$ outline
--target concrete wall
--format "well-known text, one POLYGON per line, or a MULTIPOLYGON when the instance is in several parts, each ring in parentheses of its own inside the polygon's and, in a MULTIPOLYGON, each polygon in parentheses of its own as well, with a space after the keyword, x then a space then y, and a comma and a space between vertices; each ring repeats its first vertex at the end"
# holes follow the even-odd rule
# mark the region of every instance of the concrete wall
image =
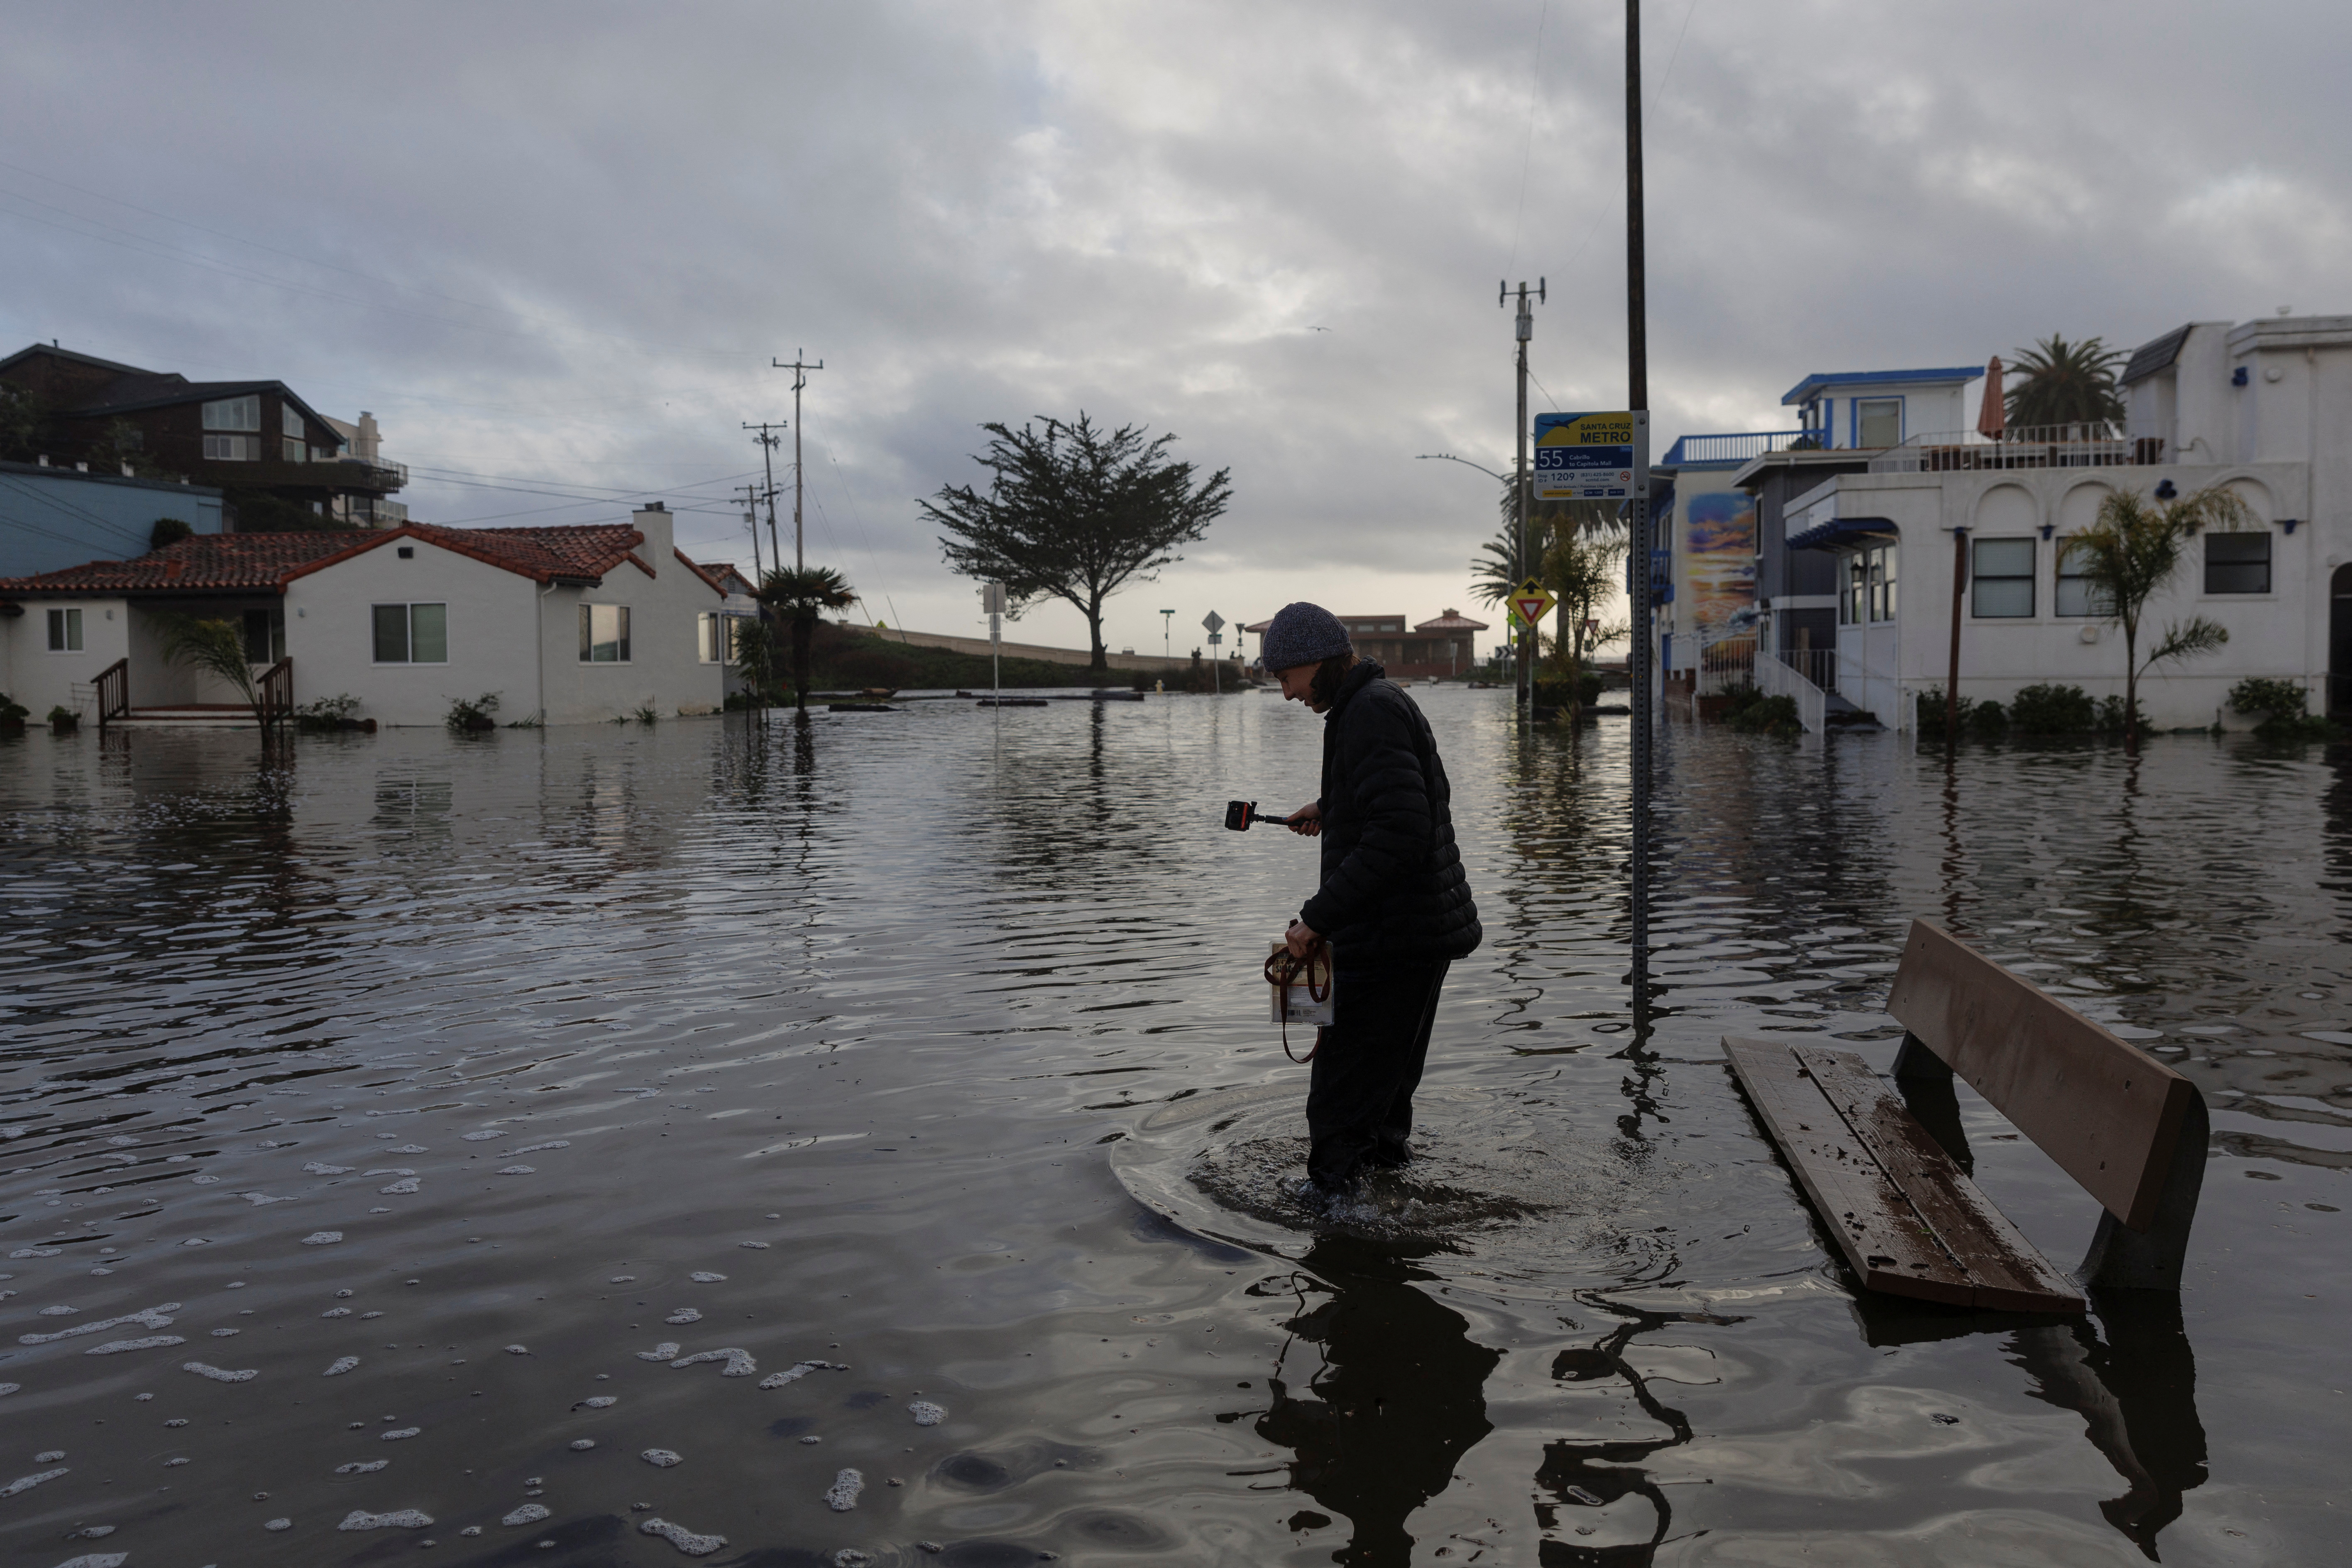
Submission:
POLYGON ((175 517, 201 533, 221 531, 223 501, 216 489, 19 463, 0 463, 0 577, 18 577, 61 570, 98 560, 122 560, 147 554, 153 524, 162 517, 175 517))
POLYGON ((497 693, 501 721, 527 719, 541 707, 533 629, 539 585, 529 578, 419 540, 402 540, 291 581, 284 597, 288 654, 292 659, 297 705, 343 694, 360 700, 354 715, 389 725, 439 725, 453 700, 497 693), (439 664, 375 664, 373 605, 396 603, 446 604, 448 661, 439 664))

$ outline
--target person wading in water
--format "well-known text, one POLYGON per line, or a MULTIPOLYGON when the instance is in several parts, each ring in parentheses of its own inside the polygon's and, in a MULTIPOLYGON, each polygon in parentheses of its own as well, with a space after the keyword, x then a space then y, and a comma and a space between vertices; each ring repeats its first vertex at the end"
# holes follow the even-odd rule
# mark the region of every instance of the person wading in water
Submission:
POLYGON ((1314 1191, 1325 1203, 1350 1194, 1366 1168, 1395 1168, 1409 1162, 1413 1095, 1420 1082, 1442 988, 1450 963, 1475 951, 1483 935, 1454 837, 1447 780, 1427 719, 1380 664, 1358 658, 1342 624, 1326 609, 1302 601, 1285 606, 1271 622, 1262 640, 1263 666, 1279 679, 1283 695, 1325 716, 1320 798, 1290 815, 1292 831, 1320 839, 1320 886, 1287 929, 1288 951, 1304 960, 1318 941, 1330 945, 1336 994, 1335 1022, 1321 1032, 1312 1066, 1307 1113, 1311 1143, 1307 1170, 1314 1191))

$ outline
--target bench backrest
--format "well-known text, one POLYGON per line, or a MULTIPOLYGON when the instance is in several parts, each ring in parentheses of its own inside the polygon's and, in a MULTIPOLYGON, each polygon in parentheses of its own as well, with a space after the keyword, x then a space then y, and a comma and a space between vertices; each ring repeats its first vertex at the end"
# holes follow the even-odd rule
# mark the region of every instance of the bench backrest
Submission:
POLYGON ((2125 1226, 2144 1231, 2153 1220, 2194 1089, 2185 1078, 1927 921, 1913 921, 1887 1009, 1910 1033, 2025 1133, 2125 1226))

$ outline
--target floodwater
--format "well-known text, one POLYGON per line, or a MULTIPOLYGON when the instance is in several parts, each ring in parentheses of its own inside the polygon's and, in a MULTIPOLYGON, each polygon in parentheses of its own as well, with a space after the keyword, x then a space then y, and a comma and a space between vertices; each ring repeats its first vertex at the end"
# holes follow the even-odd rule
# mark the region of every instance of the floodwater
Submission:
MULTIPOLYGON (((0 743, 0 1550, 10 1563, 330 1564, 424 1550, 449 1563, 2323 1563, 2346 1558, 2347 1173, 2352 1155, 2352 758, 2165 736, 2135 763, 2109 746, 1967 750, 1954 767, 1890 734, 1790 743, 1676 728, 1662 744, 1655 996, 1637 1020, 1624 979, 1624 721, 1580 735, 1515 731, 1502 693, 1427 689, 1487 943, 1452 972, 1424 1101, 1423 1161, 1367 1223, 1312 1235, 1289 1202, 1302 1069, 1285 1060, 1257 969, 1315 877, 1310 842, 1220 826, 1228 796, 1287 809, 1314 793, 1318 721, 1267 694, 1003 710, 919 701, 902 712, 551 731, 305 737, 267 754, 252 736, 154 731, 0 743), (1887 1065, 1896 1031, 1880 1009, 1907 921, 1942 921, 2193 1076, 2216 1128, 2187 1285, 2178 1302, 2106 1299, 2088 1321, 1990 1317, 1855 1296, 1718 1059, 1723 1033, 1822 1033, 1887 1065)), ((2045 1251, 2070 1263, 2092 1234, 2094 1204, 1962 1087, 1978 1179, 2045 1251)))

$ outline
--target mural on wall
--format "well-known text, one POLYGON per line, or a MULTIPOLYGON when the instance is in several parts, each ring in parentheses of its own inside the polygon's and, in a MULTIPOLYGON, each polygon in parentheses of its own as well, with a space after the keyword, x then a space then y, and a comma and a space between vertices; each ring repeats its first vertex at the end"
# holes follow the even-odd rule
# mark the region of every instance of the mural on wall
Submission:
POLYGON ((1759 615, 1755 601, 1757 515, 1755 499, 1742 491, 1694 494, 1686 501, 1687 580, 1691 603, 1688 611, 1702 649, 1745 639, 1752 645, 1759 615))

